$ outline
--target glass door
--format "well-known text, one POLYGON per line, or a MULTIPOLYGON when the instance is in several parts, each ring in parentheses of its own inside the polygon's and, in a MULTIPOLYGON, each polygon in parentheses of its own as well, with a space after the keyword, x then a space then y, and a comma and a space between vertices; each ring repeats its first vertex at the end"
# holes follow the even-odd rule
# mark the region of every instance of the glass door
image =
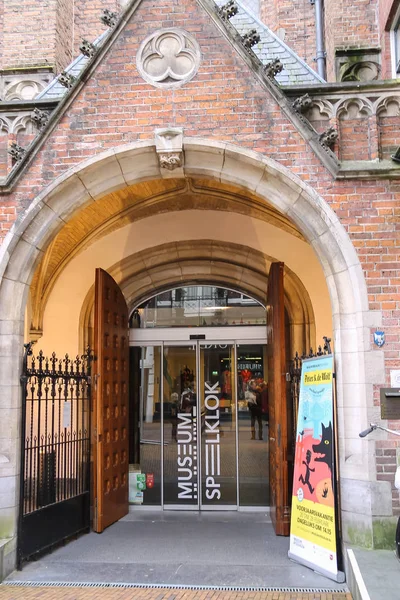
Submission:
POLYGON ((238 462, 239 500, 241 507, 269 506, 269 417, 268 394, 267 346, 260 344, 236 344, 236 385, 238 416, 238 462))
POLYGON ((268 377, 266 355, 266 345, 257 343, 210 342, 195 341, 131 348, 141 377, 134 377, 136 384, 133 391, 139 402, 131 404, 135 408, 131 421, 133 429, 137 426, 140 436, 133 433, 130 450, 133 473, 139 473, 147 483, 140 503, 147 505, 162 505, 165 509, 206 510, 230 510, 239 508, 264 507, 269 506, 269 441, 268 412, 268 377))
POLYGON ((237 507, 237 427, 236 400, 234 370, 235 365, 233 344, 220 344, 204 345, 200 344, 199 355, 199 413, 200 417, 201 495, 201 509, 231 509, 237 507))
POLYGON ((165 345, 163 350, 163 500, 165 508, 172 508, 199 509, 198 463, 198 417, 197 368, 197 343, 190 345, 165 345))

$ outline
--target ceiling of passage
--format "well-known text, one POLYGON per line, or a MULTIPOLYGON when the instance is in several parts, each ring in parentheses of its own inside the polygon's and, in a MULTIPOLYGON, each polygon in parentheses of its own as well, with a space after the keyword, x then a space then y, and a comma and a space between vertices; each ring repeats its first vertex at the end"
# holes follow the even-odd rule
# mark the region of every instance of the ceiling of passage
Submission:
POLYGON ((109 194, 97 201, 90 203, 71 218, 53 239, 35 273, 31 286, 32 329, 40 329, 39 314, 43 312, 44 306, 58 276, 73 257, 99 239, 131 223, 158 214, 173 211, 194 210, 211 210, 232 212, 245 215, 268 223, 290 234, 303 240, 303 236, 291 221, 253 193, 232 185, 228 185, 212 180, 196 178, 176 179, 172 178, 139 183, 109 194))

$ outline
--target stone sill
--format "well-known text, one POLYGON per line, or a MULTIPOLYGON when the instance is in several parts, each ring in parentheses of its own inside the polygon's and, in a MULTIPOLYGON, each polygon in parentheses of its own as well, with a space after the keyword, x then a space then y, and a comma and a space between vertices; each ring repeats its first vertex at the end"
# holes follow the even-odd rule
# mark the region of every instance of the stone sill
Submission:
POLYGON ((39 100, 31 99, 32 100, 20 101, 0 101, 0 113, 3 112, 13 110, 34 110, 34 108, 55 108, 59 103, 59 99, 51 100, 47 99, 43 100, 39 100))
POLYGON ((383 160, 381 161, 344 161, 340 163, 339 169, 336 175, 336 179, 366 179, 385 178, 396 179, 400 177, 400 164, 397 164, 389 160, 383 160))
POLYGON ((319 84, 308 84, 285 86, 281 86, 282 91, 289 97, 295 97, 300 96, 306 93, 310 95, 317 95, 335 93, 344 94, 353 92, 377 92, 381 90, 389 90, 394 89, 399 91, 400 79, 392 79, 388 80, 381 80, 366 82, 334 82, 319 84))

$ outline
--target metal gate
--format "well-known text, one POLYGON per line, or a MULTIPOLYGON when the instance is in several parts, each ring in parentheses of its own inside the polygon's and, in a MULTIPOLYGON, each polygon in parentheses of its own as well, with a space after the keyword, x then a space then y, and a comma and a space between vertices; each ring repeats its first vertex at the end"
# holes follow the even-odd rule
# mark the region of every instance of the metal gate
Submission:
POLYGON ((90 528, 90 378, 91 352, 89 347, 85 355, 72 360, 67 356, 59 360, 54 353, 49 357, 45 357, 41 350, 36 357, 32 351, 33 342, 25 345, 21 382, 22 386, 22 407, 20 504, 18 542, 18 569, 22 566, 23 561, 71 536, 90 528))

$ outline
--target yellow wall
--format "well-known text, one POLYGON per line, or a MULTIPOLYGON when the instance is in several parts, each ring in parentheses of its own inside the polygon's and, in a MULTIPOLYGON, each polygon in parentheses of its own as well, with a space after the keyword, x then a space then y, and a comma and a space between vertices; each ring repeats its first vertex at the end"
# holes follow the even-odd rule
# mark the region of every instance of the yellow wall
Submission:
POLYGON ((332 329, 330 301, 323 271, 313 250, 309 244, 265 222, 241 215, 227 212, 190 210, 190 211, 171 212, 144 219, 126 226, 95 242, 84 250, 67 265, 58 279, 49 298, 44 316, 44 334, 36 346, 46 353, 53 351, 74 354, 78 353, 78 326, 81 308, 87 293, 94 282, 95 267, 109 268, 120 260, 139 251, 168 242, 189 240, 212 239, 246 245, 284 262, 300 279, 308 291, 313 306, 316 323, 316 340, 321 341, 323 335, 331 335, 332 329))

